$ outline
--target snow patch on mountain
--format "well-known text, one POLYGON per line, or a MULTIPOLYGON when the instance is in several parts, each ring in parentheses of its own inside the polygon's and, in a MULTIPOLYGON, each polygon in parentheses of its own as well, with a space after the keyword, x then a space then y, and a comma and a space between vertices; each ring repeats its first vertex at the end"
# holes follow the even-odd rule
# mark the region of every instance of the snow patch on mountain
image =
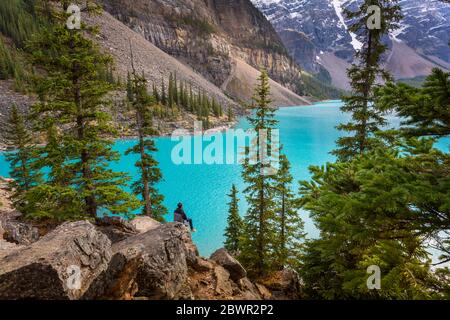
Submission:
POLYGON ((350 35, 352 40, 351 43, 352 47, 357 51, 358 51, 362 48, 363 44, 357 39, 357 35, 349 31, 348 31, 348 27, 345 21, 343 14, 343 7, 342 9, 343 0, 332 0, 332 4, 338 17, 341 24, 348 32, 350 35))

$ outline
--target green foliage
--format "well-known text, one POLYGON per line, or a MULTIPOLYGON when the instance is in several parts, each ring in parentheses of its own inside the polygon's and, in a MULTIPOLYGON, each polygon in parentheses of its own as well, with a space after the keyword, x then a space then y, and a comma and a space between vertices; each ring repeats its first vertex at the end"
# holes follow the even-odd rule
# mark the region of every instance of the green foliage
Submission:
POLYGON ((37 156, 32 135, 26 126, 26 122, 24 117, 19 111, 15 105, 13 105, 9 116, 7 125, 5 129, 5 140, 8 146, 16 150, 6 153, 6 159, 10 164, 11 168, 10 175, 14 180, 12 184, 15 191, 13 197, 14 202, 17 207, 21 207, 24 203, 23 198, 23 194, 32 189, 42 181, 42 176, 38 169, 36 164, 37 156))
POLYGON ((273 185, 275 181, 275 177, 268 174, 271 169, 271 163, 266 163, 266 161, 261 161, 263 149, 261 149, 265 143, 268 150, 272 150, 271 135, 272 130, 277 123, 274 118, 275 108, 270 107, 270 90, 268 72, 263 69, 258 80, 258 84, 255 89, 254 100, 255 107, 254 115, 247 117, 251 127, 256 131, 256 136, 252 142, 252 148, 246 147, 246 156, 243 165, 242 177, 247 186, 244 191, 248 205, 247 213, 244 218, 244 233, 242 239, 241 253, 239 259, 246 268, 250 276, 255 277, 263 276, 275 268, 273 251, 276 235, 276 231, 274 223, 276 217, 275 213, 276 205, 273 185), (267 139, 263 138, 260 130, 267 130, 267 139), (252 162, 251 159, 257 159, 252 162))
MULTIPOLYGON (((119 155, 112 150, 112 140, 104 137, 114 135, 115 131, 110 124, 110 118, 104 107, 108 106, 106 96, 114 86, 101 78, 101 73, 111 65, 111 58, 101 53, 93 41, 85 37, 86 33, 93 33, 95 29, 84 26, 79 30, 69 30, 64 26, 68 15, 58 9, 54 9, 51 13, 54 24, 45 28, 28 42, 27 48, 30 53, 30 60, 43 71, 36 79, 35 89, 40 101, 34 105, 32 109, 35 126, 35 133, 47 133, 51 138, 44 148, 46 152, 41 154, 41 164, 50 170, 50 179, 35 194, 44 193, 50 201, 62 201, 57 205, 45 208, 46 214, 58 219, 62 218, 60 208, 68 203, 72 205, 71 216, 76 217, 84 215, 93 218, 100 213, 127 214, 139 204, 137 200, 123 190, 128 178, 125 174, 114 172, 108 168, 108 162, 119 160, 119 155)), ((40 217, 46 204, 33 195, 29 197, 35 201, 28 204, 27 215, 40 217)), ((100 9, 93 3, 89 3, 88 9, 93 15, 100 9)), ((61 2, 65 7, 67 2, 61 2)))
POLYGON ((234 255, 239 254, 240 249, 240 245, 244 226, 241 218, 239 214, 238 203, 239 199, 237 197, 238 190, 233 183, 230 193, 228 195, 230 199, 228 212, 227 225, 224 235, 226 239, 224 245, 225 249, 234 255))
POLYGON ((290 172, 291 166, 286 156, 283 153, 280 157, 280 167, 277 173, 275 185, 276 215, 275 221, 276 231, 278 237, 275 242, 274 253, 276 257, 275 264, 280 269, 287 267, 294 269, 298 269, 301 260, 301 256, 303 247, 302 242, 306 234, 303 231, 304 224, 299 214, 299 203, 292 191, 292 184, 293 178, 290 172))
POLYGON ((31 35, 37 32, 39 28, 39 24, 43 21, 35 14, 35 8, 36 0, 2 0, 0 3, 0 32, 12 39, 17 47, 22 48, 31 35))
POLYGON ((450 156, 432 148, 432 141, 413 139, 408 140, 400 139, 396 148, 390 145, 380 145, 372 151, 356 157, 347 163, 340 162, 322 167, 311 167, 312 181, 302 181, 301 191, 304 208, 310 211, 321 233, 320 239, 310 241, 307 245, 301 272, 306 284, 306 291, 311 297, 332 299, 341 298, 370 298, 415 299, 439 297, 438 293, 431 289, 431 285, 435 280, 430 268, 430 262, 425 247, 426 240, 433 236, 438 243, 442 243, 438 236, 439 230, 448 229, 447 221, 450 216, 449 176, 447 171, 450 156), (381 280, 382 290, 368 290, 366 284, 367 277, 366 268, 372 264, 381 267, 381 280))
POLYGON ((358 35, 364 45, 356 54, 356 62, 347 70, 352 90, 351 95, 342 97, 344 104, 341 111, 351 113, 352 119, 349 123, 339 125, 338 129, 351 134, 337 140, 338 148, 332 152, 339 160, 346 161, 358 154, 362 154, 374 147, 373 133, 386 123, 381 112, 374 104, 374 89, 379 78, 386 81, 390 80, 390 76, 380 65, 381 57, 388 47, 381 41, 384 35, 398 28, 397 22, 401 19, 400 8, 397 0, 366 0, 354 11, 345 10, 346 18, 355 22, 348 29, 358 35), (373 5, 379 6, 381 14, 381 28, 368 28, 367 25, 371 14, 368 8, 373 5))
POLYGON ((406 120, 402 124, 407 127, 403 129, 408 135, 419 136, 429 135, 430 136, 445 136, 450 134, 450 73, 437 69, 433 69, 432 73, 426 78, 422 88, 415 88, 405 84, 396 84, 390 83, 376 91, 376 97, 377 103, 382 109, 394 110, 406 120))
POLYGON ((203 121, 203 127, 207 129, 210 125, 210 114, 217 118, 223 116, 223 106, 214 98, 209 98, 204 91, 195 93, 192 87, 192 84, 185 81, 178 81, 176 74, 171 73, 170 72, 167 87, 163 78, 160 93, 154 85, 153 89, 153 95, 158 103, 166 107, 165 115, 175 116, 177 110, 181 109, 187 112, 197 115, 198 120, 203 121))
POLYGON ((307 95, 312 96, 318 99, 340 99, 345 92, 343 90, 336 88, 331 85, 326 83, 323 79, 320 79, 315 76, 309 74, 305 72, 302 72, 302 82, 297 83, 297 91, 302 95, 307 95))
POLYGON ((419 76, 412 78, 407 78, 399 79, 395 82, 398 83, 402 83, 413 87, 418 88, 422 87, 425 81, 426 77, 427 76, 419 76))
POLYGON ((215 32, 215 30, 214 26, 207 21, 198 19, 192 16, 182 16, 175 20, 181 24, 188 25, 194 28, 195 30, 204 35, 209 35, 215 32))
POLYGON ((139 155, 139 159, 135 165, 139 169, 140 177, 133 183, 132 188, 135 195, 141 196, 143 204, 143 214, 151 217, 159 221, 164 221, 164 215, 168 212, 163 203, 164 197, 158 191, 155 186, 162 178, 162 174, 158 167, 158 163, 151 154, 157 151, 154 140, 150 136, 157 133, 153 126, 152 112, 151 107, 155 104, 155 100, 154 96, 149 95, 147 91, 147 81, 144 75, 138 76, 134 70, 130 77, 131 81, 130 92, 130 102, 135 114, 136 129, 138 138, 138 143, 134 146, 126 151, 126 155, 131 153, 139 155))
POLYGON ((14 45, 7 45, 0 35, 0 80, 14 79, 14 89, 21 91, 26 91, 28 82, 29 73, 27 69, 26 62, 22 55, 20 51, 15 48, 14 45))

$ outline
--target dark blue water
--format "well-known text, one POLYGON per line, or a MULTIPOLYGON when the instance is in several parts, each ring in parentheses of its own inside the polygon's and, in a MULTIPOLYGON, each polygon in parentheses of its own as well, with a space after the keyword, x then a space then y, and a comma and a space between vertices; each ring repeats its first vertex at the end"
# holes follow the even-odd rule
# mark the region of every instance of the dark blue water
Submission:
MULTIPOLYGON (((172 148, 179 143, 168 137, 162 137, 157 139, 157 146, 159 150, 156 155, 165 180, 159 184, 159 189, 165 197, 165 204, 172 213, 178 202, 182 202, 188 215, 193 218, 197 231, 193 237, 202 255, 208 255, 222 246, 224 229, 226 225, 228 194, 233 182, 240 190, 244 189, 240 174, 241 167, 237 164, 231 165, 223 164, 175 165, 171 158, 172 148)), ((334 159, 329 153, 335 146, 335 140, 339 137, 339 133, 334 127, 340 123, 348 120, 348 116, 339 112, 340 102, 334 101, 309 106, 282 108, 277 113, 280 131, 280 140, 284 146, 284 150, 292 164, 292 173, 296 181, 309 178, 308 166, 313 165, 321 165, 334 159)), ((134 166, 136 160, 135 156, 123 156, 119 162, 112 164, 114 170, 126 172, 133 176, 137 172, 134 166)), ((301 212, 302 216, 305 221, 305 227, 310 237, 316 237, 318 233, 306 212, 301 212)), ((128 140, 121 140, 116 142, 115 149, 122 153, 135 142, 128 140)), ((0 153, 0 176, 8 176, 8 166, 3 157, 0 153)), ((448 149, 450 139, 445 139, 439 143, 439 147, 448 149)), ((243 199, 240 203, 241 215, 245 213, 245 207, 243 199)), ((399 124, 397 119, 391 117, 390 121, 393 126, 399 124)), ((238 126, 243 128, 247 127, 246 121, 242 120, 238 126)), ((296 192, 298 188, 297 182, 294 187, 296 192)), ((172 220, 171 213, 166 219, 172 220)))

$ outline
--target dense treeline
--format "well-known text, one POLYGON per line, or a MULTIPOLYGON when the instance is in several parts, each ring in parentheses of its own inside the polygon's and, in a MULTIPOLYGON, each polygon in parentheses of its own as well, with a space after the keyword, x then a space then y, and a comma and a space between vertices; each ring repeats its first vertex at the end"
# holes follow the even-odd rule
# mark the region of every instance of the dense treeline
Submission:
MULTIPOLYGON (((159 89, 157 88, 157 84, 153 83, 152 88, 152 94, 157 103, 161 104, 165 108, 161 108, 158 114, 161 118, 166 118, 175 115, 180 109, 198 116, 197 119, 203 122, 203 127, 207 129, 210 127, 210 116, 213 116, 217 118, 223 116, 223 108, 214 97, 210 99, 205 92, 195 91, 193 88, 192 84, 186 81, 178 81, 176 74, 170 72, 167 84, 163 78, 159 89)), ((131 75, 129 74, 127 78, 127 91, 129 97, 130 91, 131 75)))
POLYGON ((18 48, 23 48, 26 42, 38 29, 43 20, 37 16, 35 10, 36 0, 2 0, 0 3, 0 32, 4 35, 12 39, 18 48))
MULTIPOLYGON (((289 195, 290 185, 289 164, 284 156, 280 156, 281 167, 276 175, 268 177, 261 174, 261 164, 252 165, 244 162, 243 175, 249 208, 243 219, 243 225, 238 232, 230 224, 240 225, 235 213, 236 201, 230 201, 230 216, 226 236, 226 241, 247 268, 251 277, 259 278, 286 267, 297 269, 303 281, 303 297, 310 299, 450 299, 450 270, 446 265, 450 260, 450 159, 448 151, 435 149, 436 142, 450 133, 450 74, 436 68, 426 79, 422 88, 415 88, 401 83, 396 85, 379 64, 385 48, 381 42, 382 36, 395 28, 401 16, 396 1, 365 1, 353 12, 345 12, 353 22, 352 31, 360 35, 364 45, 357 55, 357 62, 348 70, 353 90, 344 100, 343 110, 352 116, 352 122, 339 126, 347 135, 337 141, 336 162, 310 168, 311 180, 300 181, 299 196, 289 195), (308 211, 320 233, 320 238, 304 240, 302 225, 298 215, 299 205, 308 211), (366 22, 367 7, 371 4, 379 5, 383 11, 381 29, 368 29, 366 22), (386 128, 385 112, 396 111, 402 121, 400 128, 392 129, 386 128), (289 228, 281 229, 286 217, 290 217, 289 228), (381 76, 387 81, 385 85, 378 85, 376 79, 381 76), (291 246, 286 239, 286 232, 291 238, 291 246), (437 249, 440 255, 432 254, 431 249, 437 249), (289 204, 290 212, 282 204, 289 204)), ((256 91, 255 116, 250 120, 254 128, 274 128, 273 111, 267 108, 267 87, 262 80, 256 91)))
POLYGON ((38 0, 5 0, 0 2, 0 80, 10 79, 14 79, 14 88, 19 91, 27 91, 32 73, 26 58, 26 43, 28 39, 40 29, 40 26, 44 26, 46 20, 37 15, 35 9, 38 0))
POLYGON ((357 55, 357 62, 348 71, 352 87, 351 95, 344 99, 345 104, 342 109, 352 115, 352 121, 339 127, 349 134, 338 140, 337 162, 321 167, 314 166, 310 168, 312 180, 301 182, 300 194, 302 206, 310 212, 320 232, 320 239, 306 241, 300 271, 305 284, 304 292, 307 298, 332 299, 449 299, 449 268, 438 266, 448 261, 450 195, 449 154, 433 148, 437 138, 448 134, 449 125, 447 118, 450 103, 448 75, 436 69, 427 79, 424 89, 416 89, 403 84, 395 85, 389 75, 380 67, 381 55, 387 48, 380 43, 383 35, 396 28, 401 15, 396 1, 366 1, 354 12, 347 12, 347 17, 353 19, 354 24, 350 29, 362 37, 364 45, 357 55), (381 29, 368 29, 367 24, 367 5, 379 5, 382 13, 381 29), (400 129, 386 130, 384 112, 396 110, 404 120, 400 129), (380 270, 379 281, 375 289, 368 286, 369 270, 374 267, 380 270), (443 256, 432 262, 429 250, 434 247, 439 249, 443 256), (384 86, 377 85, 376 80, 381 75, 388 83, 384 86))
POLYGON ((288 267, 297 268, 302 248, 303 232, 303 223, 298 212, 298 203, 292 191, 292 176, 290 172, 290 164, 286 156, 282 154, 280 146, 273 143, 272 134, 278 122, 274 118, 276 108, 271 107, 269 80, 267 71, 262 70, 255 91, 253 102, 254 110, 248 120, 256 135, 251 143, 252 147, 248 146, 245 151, 245 156, 242 168, 242 177, 246 185, 243 191, 248 205, 247 211, 242 221, 239 217, 237 203, 237 189, 233 186, 230 196, 228 226, 225 233, 226 240, 225 245, 232 253, 236 255, 246 268, 251 277, 265 277, 274 271, 281 270, 288 267), (281 154, 279 159, 274 159, 279 152, 281 154), (266 153, 270 152, 269 158, 266 153))
MULTIPOLYGON (((67 29, 65 23, 68 16, 64 13, 68 2, 60 1, 61 7, 41 8, 46 2, 37 2, 37 8, 48 15, 53 22, 26 41, 30 62, 41 70, 34 78, 33 89, 39 100, 32 108, 29 117, 22 116, 14 107, 10 119, 7 138, 10 145, 16 149, 7 155, 12 167, 13 185, 15 189, 14 203, 28 218, 49 218, 59 220, 86 218, 92 219, 103 214, 129 215, 141 206, 145 213, 161 220, 165 210, 160 204, 162 199, 153 186, 161 178, 156 164, 152 159, 153 143, 147 136, 153 134, 152 122, 148 121, 153 101, 143 85, 146 81, 133 74, 130 102, 136 115, 136 130, 140 138, 138 150, 144 149, 137 164, 142 171, 141 179, 131 186, 136 195, 123 191, 130 179, 126 174, 112 171, 108 164, 119 159, 119 154, 111 149, 116 134, 109 114, 110 102, 107 97, 111 91, 117 89, 117 81, 112 76, 112 58, 102 53, 95 43, 85 35, 95 35, 95 29, 82 25, 81 29, 67 29)), ((101 10, 92 0, 86 8, 90 14, 97 14, 101 10)), ((135 147, 128 152, 136 152, 135 147)))
POLYGON ((319 99, 340 99, 343 94, 344 94, 344 90, 339 89, 326 82, 321 78, 319 80, 318 76, 305 73, 302 73, 302 82, 298 84, 298 90, 299 94, 313 97, 319 99))

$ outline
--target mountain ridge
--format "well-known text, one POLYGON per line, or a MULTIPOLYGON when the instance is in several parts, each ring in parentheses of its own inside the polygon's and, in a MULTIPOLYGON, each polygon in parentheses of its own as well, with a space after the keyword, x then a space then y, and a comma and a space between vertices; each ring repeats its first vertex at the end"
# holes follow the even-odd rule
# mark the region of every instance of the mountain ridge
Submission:
MULTIPOLYGON (((301 32, 306 36, 306 40, 297 39, 296 44, 284 42, 291 54, 308 46, 311 41, 314 45, 314 53, 306 57, 307 61, 295 60, 308 71, 316 71, 322 64, 332 76, 334 85, 344 89, 348 89, 348 82, 342 82, 346 77, 342 72, 342 64, 351 63, 355 51, 362 45, 357 36, 348 31, 348 26, 352 23, 346 20, 343 14, 344 8, 352 10, 359 4, 361 0, 318 0, 314 1, 296 0, 292 1, 282 0, 252 0, 256 7, 260 9, 272 23, 279 34, 283 34, 286 30, 293 30, 301 32), (331 61, 337 61, 337 65, 333 68, 331 61)), ((385 64, 388 68, 394 65, 388 60, 401 61, 401 67, 391 69, 396 79, 428 75, 434 66, 450 70, 450 48, 448 44, 448 34, 450 34, 450 5, 437 1, 424 2, 417 0, 401 0, 400 3, 404 17, 399 29, 391 33, 385 40, 391 50, 386 56, 385 64)))

